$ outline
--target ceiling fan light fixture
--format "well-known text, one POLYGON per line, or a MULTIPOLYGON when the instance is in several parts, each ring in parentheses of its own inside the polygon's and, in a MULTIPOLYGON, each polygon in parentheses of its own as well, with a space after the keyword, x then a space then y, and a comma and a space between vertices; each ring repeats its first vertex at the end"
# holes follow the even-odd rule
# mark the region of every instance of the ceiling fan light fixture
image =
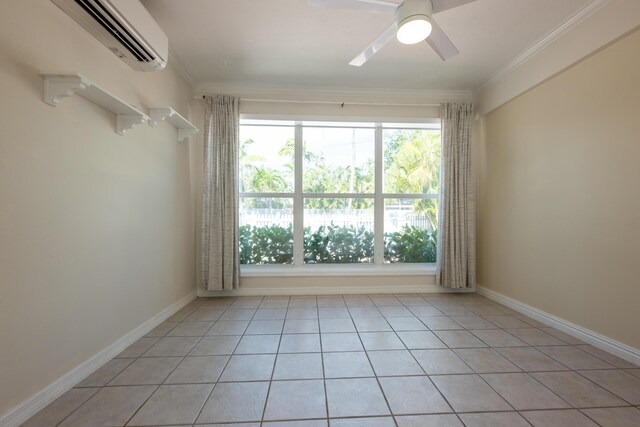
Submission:
POLYGON ((415 15, 405 19, 399 24, 396 36, 399 42, 406 44, 414 44, 425 40, 430 34, 432 30, 432 25, 428 16, 424 15, 415 15))

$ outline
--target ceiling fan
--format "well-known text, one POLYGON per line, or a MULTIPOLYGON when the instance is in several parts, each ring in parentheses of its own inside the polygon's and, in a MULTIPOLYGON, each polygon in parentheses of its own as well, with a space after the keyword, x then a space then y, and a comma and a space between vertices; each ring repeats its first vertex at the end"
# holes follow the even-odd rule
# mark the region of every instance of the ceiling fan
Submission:
POLYGON ((388 43, 395 35, 400 42, 406 44, 414 44, 425 40, 438 55, 441 59, 445 61, 460 53, 444 32, 435 22, 432 18, 433 14, 469 3, 476 0, 406 0, 400 4, 382 0, 308 0, 309 5, 383 13, 395 14, 395 21, 385 30, 367 47, 348 64, 355 66, 361 66, 388 43))

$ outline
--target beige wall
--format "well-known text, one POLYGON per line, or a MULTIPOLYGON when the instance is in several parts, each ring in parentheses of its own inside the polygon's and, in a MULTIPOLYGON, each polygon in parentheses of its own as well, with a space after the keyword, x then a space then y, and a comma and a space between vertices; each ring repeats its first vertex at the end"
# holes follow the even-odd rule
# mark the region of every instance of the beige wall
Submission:
POLYGON ((630 35, 486 116, 476 124, 480 138, 479 157, 478 284, 634 347, 640 349, 640 291, 638 270, 640 262, 640 56, 640 31, 630 35))
POLYGON ((123 136, 115 134, 115 116, 78 96, 65 99, 55 109, 42 102, 43 83, 38 71, 77 71, 137 107, 170 105, 186 117, 191 115, 192 92, 186 82, 170 67, 159 73, 134 72, 49 1, 41 0, 0 1, 0 416, 110 344, 195 289, 194 266, 194 235, 189 184, 189 143, 178 144, 175 129, 165 122, 154 128, 142 124, 123 136))

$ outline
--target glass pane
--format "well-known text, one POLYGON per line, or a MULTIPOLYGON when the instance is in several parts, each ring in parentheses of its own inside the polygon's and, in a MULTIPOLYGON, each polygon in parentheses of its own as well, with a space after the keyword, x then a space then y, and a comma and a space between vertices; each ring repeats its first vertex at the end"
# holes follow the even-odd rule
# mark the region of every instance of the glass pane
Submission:
POLYGON ((388 263, 434 263, 436 259, 437 225, 438 215, 437 199, 385 199, 384 218, 384 260, 388 263))
POLYGON ((294 187, 294 146, 295 128, 291 126, 256 126, 242 125, 240 129, 240 144, 239 162, 241 183, 240 181, 240 192, 292 192, 294 187))
POLYGON ((375 130, 363 128, 337 128, 303 127, 304 150, 303 157, 303 191, 310 193, 374 193, 375 130))
POLYGON ((374 214, 372 198, 359 198, 355 199, 339 198, 330 199, 326 198, 305 198, 304 203, 304 262, 308 264, 335 263, 372 263, 374 254, 374 214))
POLYGON ((440 130, 412 129, 383 129, 384 153, 383 157, 384 165, 384 193, 439 194, 440 160, 440 130))
POLYGON ((293 260, 293 198, 265 198, 243 197, 240 201, 240 227, 239 232, 240 264, 291 264, 293 260))

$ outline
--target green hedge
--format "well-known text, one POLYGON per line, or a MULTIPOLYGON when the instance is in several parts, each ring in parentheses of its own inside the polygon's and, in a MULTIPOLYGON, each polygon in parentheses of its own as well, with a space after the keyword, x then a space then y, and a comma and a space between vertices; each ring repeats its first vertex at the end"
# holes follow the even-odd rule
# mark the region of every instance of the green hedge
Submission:
MULTIPOLYGON (((364 263, 373 262, 373 247, 374 233, 362 227, 348 226, 342 227, 333 225, 322 226, 312 232, 309 226, 304 228, 304 262, 310 264, 331 263, 364 263)), ((244 224, 240 229, 240 264, 290 264, 293 260, 293 226, 272 225, 259 227, 244 224)), ((412 226, 404 226, 401 231, 384 234, 384 254, 385 262, 399 263, 432 263, 436 261, 436 250, 437 232, 430 232, 423 228, 412 226)))

